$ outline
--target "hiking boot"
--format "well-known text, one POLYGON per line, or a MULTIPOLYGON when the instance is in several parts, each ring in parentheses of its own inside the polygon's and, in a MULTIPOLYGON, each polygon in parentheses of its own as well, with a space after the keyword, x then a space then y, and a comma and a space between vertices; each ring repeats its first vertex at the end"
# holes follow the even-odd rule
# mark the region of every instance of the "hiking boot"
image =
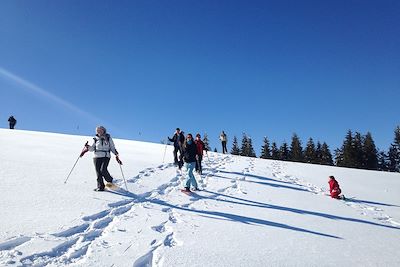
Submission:
POLYGON ((95 188, 94 191, 105 191, 105 189, 103 188, 95 188))

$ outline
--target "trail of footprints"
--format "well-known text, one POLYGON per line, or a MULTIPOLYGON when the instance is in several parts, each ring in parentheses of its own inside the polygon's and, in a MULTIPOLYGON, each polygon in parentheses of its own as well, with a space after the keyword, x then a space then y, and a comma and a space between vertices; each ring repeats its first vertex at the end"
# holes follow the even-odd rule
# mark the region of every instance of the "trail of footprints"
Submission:
MULTIPOLYGON (((396 221, 390 216, 384 213, 383 209, 373 205, 363 202, 351 201, 345 201, 344 204, 359 211, 362 215, 369 216, 383 223, 391 225, 396 227, 400 227, 400 223, 396 221)), ((301 186, 303 188, 313 193, 322 195, 326 195, 326 190, 310 183, 290 175, 285 174, 283 170, 282 163, 277 161, 272 164, 272 173, 273 177, 284 182, 289 182, 295 185, 301 186)))
MULTIPOLYGON (((19 266, 42 266, 51 265, 59 266, 66 265, 77 262, 84 259, 94 241, 117 228, 112 224, 117 218, 124 219, 124 215, 128 219, 134 217, 135 209, 135 205, 146 202, 159 196, 167 194, 179 187, 184 180, 184 176, 181 172, 177 172, 177 174, 168 182, 149 192, 139 195, 134 199, 128 199, 108 204, 109 208, 98 213, 87 216, 81 218, 82 223, 65 230, 56 233, 43 235, 37 234, 31 237, 25 236, 21 236, 13 238, 0 244, 0 265, 19 266), (31 247, 49 248, 41 252, 37 252, 29 253, 31 247)), ((160 241, 154 240, 150 242, 150 249, 145 255, 138 257, 135 261, 133 266, 160 266, 162 263, 162 256, 159 251, 163 248, 169 248, 182 245, 182 242, 177 239, 174 230, 174 225, 182 222, 181 218, 181 214, 172 208, 163 208, 162 211, 168 214, 168 220, 154 226, 150 226, 151 229, 163 236, 160 241)), ((201 177, 200 176, 201 186, 206 187, 210 176, 219 168, 224 168, 225 162, 228 158, 215 157, 210 157, 208 164, 210 166, 203 169, 209 172, 201 177)), ((142 178, 147 178, 158 171, 162 171, 168 168, 173 168, 174 164, 164 164, 154 168, 148 168, 142 171, 136 176, 126 181, 129 183, 140 183, 142 178)), ((107 242, 101 243, 104 248, 108 247, 107 242)))

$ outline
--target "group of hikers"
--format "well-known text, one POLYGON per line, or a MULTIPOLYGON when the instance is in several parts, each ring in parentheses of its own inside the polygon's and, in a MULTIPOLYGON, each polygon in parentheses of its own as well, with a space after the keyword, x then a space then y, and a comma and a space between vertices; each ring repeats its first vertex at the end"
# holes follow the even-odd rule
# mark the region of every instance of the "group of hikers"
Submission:
MULTIPOLYGON (((179 129, 181 128, 177 128, 172 138, 168 137, 168 141, 173 142, 174 150, 173 149, 174 163, 180 170, 184 164, 187 171, 183 192, 191 192, 191 190, 199 190, 198 184, 193 173, 194 169, 200 176, 202 173, 202 162, 204 151, 207 153, 207 149, 204 143, 201 139, 201 135, 197 132, 195 140, 190 132, 185 138, 184 132, 179 129)), ((122 165, 122 162, 116 149, 112 137, 107 133, 106 128, 102 126, 98 126, 96 129, 96 134, 91 145, 90 146, 87 142, 80 156, 81 158, 87 151, 94 152, 94 163, 97 176, 97 187, 94 191, 104 191, 106 186, 112 186, 113 179, 107 169, 111 156, 111 152, 115 155, 118 164, 122 165), (108 183, 104 184, 104 179, 108 183)), ((330 197, 337 199, 345 199, 343 195, 341 195, 341 190, 337 181, 334 176, 329 176, 330 197)), ((223 153, 227 153, 226 146, 227 138, 225 133, 223 130, 220 136, 223 149, 223 153)))

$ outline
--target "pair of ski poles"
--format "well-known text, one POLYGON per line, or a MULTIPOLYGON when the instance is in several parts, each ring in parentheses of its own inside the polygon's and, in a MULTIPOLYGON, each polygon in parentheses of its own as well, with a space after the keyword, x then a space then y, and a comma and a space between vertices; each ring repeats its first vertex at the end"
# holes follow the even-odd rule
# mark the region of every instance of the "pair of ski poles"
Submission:
MULTIPOLYGON (((78 162, 81 157, 88 151, 87 149, 88 141, 87 141, 84 146, 80 154, 76 160, 74 164, 65 181, 64 180, 64 184, 66 184, 71 174, 78 162)), ((122 170, 122 163, 118 163, 121 171, 122 177, 123 177, 126 189, 128 191, 126 180, 124 174, 122 170)))

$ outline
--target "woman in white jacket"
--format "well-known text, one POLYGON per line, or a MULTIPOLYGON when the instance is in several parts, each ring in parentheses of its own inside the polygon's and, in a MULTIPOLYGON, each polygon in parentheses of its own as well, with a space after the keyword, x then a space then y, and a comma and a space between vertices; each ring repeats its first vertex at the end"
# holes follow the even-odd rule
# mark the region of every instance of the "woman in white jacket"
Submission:
POLYGON ((93 139, 94 141, 91 146, 87 145, 88 151, 94 152, 94 163, 96 171, 97 177, 97 187, 94 191, 104 191, 105 185, 103 179, 104 178, 108 183, 112 183, 113 179, 107 169, 111 156, 111 152, 116 155, 116 159, 119 164, 123 163, 119 160, 119 156, 112 139, 110 135, 106 131, 105 127, 99 125, 96 129, 96 135, 93 139))

